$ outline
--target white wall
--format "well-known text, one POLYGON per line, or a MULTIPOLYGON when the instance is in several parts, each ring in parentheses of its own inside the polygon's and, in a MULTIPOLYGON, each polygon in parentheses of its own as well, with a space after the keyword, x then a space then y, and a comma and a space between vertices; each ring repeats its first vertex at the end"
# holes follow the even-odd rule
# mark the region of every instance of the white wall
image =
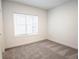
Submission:
POLYGON ((77 23, 78 25, 77 20, 78 22, 77 15, 77 0, 75 0, 70 2, 69 2, 55 8, 48 11, 48 24, 49 38, 51 40, 65 45, 75 48, 77 48, 78 44, 78 41, 77 34, 78 36, 77 31, 77 23))
POLYGON ((4 25, 4 29, 6 30, 4 30, 6 42, 6 48, 14 47, 19 45, 26 44, 33 42, 39 41, 45 39, 47 39, 47 11, 42 9, 35 8, 30 6, 24 5, 19 3, 11 2, 7 1, 9 2, 6 1, 3 1, 3 11, 4 25), (13 20, 14 22, 13 17, 13 13, 21 13, 34 15, 38 15, 39 19, 39 26, 38 24, 39 30, 38 29, 39 33, 36 35, 27 35, 19 37, 15 37, 14 34, 14 27, 13 20))

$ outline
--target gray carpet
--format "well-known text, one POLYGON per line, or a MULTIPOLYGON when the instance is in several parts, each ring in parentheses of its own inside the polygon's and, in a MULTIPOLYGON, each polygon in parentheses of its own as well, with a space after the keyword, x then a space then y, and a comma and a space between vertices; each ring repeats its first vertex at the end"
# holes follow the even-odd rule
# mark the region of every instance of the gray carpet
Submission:
POLYGON ((3 59, 78 59, 77 55, 78 56, 77 52, 78 54, 78 51, 76 49, 70 48, 66 46, 59 44, 48 40, 44 40, 42 41, 41 41, 34 43, 26 45, 20 46, 14 48, 8 49, 6 51, 3 55, 3 59))

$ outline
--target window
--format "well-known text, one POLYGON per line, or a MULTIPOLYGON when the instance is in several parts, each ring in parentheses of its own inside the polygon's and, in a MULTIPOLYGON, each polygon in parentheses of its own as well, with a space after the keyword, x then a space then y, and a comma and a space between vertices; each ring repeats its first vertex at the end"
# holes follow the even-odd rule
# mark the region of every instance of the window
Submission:
POLYGON ((14 14, 14 19, 15 31, 15 35, 30 34, 33 34, 38 32, 38 16, 29 15, 19 14, 14 14))

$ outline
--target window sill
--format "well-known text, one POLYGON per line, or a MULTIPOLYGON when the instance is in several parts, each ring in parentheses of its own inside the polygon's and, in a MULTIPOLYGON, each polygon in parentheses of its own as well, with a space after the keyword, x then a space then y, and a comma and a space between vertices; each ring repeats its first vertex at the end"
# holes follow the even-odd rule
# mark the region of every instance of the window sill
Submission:
POLYGON ((25 34, 17 35, 14 37, 23 37, 34 36, 39 34, 37 33, 34 33, 30 34, 25 34))

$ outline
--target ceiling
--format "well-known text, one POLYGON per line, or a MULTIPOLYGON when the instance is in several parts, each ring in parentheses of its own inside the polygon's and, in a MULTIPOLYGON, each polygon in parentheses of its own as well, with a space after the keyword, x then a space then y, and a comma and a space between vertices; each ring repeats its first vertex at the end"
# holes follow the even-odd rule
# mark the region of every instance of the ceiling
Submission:
POLYGON ((44 9, 50 9, 62 4, 67 2, 71 0, 9 0, 7 1, 12 1, 21 3, 35 7, 41 8, 44 9))

